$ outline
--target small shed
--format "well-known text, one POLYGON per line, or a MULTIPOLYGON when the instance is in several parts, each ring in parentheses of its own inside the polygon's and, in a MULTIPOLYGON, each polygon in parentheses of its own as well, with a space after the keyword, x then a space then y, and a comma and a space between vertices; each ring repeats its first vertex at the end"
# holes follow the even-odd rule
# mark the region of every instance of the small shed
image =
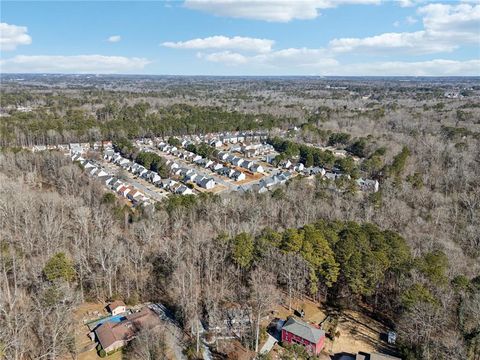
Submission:
POLYGON ((126 306, 124 302, 119 300, 116 300, 109 304, 108 304, 106 308, 113 316, 126 312, 126 306))

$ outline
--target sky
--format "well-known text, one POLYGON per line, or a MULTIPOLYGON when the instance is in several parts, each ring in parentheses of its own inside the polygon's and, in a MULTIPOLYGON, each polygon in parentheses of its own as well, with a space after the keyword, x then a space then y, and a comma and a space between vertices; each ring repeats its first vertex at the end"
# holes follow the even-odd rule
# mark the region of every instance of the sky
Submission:
POLYGON ((214 0, 126 1, 37 1, 1 0, 0 5, 0 73, 92 73, 178 75, 250 75, 381 76, 480 76, 480 0, 437 1, 421 0, 214 0))

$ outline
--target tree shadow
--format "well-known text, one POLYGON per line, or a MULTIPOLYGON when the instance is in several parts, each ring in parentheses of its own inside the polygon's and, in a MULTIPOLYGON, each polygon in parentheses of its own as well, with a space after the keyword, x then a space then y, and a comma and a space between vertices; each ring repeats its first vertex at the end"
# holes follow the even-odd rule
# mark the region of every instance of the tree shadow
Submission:
POLYGON ((330 356, 331 360, 355 360, 356 355, 350 353, 342 352, 330 356))

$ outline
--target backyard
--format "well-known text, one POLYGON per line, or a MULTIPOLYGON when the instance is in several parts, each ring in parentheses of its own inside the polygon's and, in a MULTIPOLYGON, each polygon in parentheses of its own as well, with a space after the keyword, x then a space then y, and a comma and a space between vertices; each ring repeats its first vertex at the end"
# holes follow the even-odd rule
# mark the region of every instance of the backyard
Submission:
MULTIPOLYGON (((359 352, 366 352, 368 353, 380 350, 391 350, 386 342, 381 340, 381 335, 386 333, 388 330, 384 325, 358 311, 348 310, 341 312, 326 308, 314 302, 307 299, 304 300, 296 299, 292 301, 291 311, 286 305, 278 305, 275 309, 274 316, 285 320, 288 316, 297 315, 299 311, 304 310, 304 321, 317 325, 321 325, 323 330, 328 334, 331 328, 336 335, 334 342, 327 336, 323 353, 327 353, 331 355, 342 353, 346 353, 355 354, 359 352)), ((278 344, 274 349, 272 356, 279 350, 278 344)))

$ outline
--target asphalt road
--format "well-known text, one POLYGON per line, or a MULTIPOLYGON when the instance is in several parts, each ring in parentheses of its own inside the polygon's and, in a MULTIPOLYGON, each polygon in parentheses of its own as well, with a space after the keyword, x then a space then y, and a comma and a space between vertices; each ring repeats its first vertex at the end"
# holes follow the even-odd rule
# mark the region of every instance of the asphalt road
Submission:
MULTIPOLYGON (((163 192, 157 188, 153 185, 141 179, 135 179, 133 174, 125 170, 125 174, 127 178, 126 181, 131 184, 142 192, 146 195, 153 199, 157 201, 161 201, 167 199, 167 193, 163 192), (151 189, 152 187, 157 191, 154 191, 151 189)), ((114 164, 106 161, 102 161, 102 165, 110 172, 114 174, 119 171, 121 167, 114 164)))

